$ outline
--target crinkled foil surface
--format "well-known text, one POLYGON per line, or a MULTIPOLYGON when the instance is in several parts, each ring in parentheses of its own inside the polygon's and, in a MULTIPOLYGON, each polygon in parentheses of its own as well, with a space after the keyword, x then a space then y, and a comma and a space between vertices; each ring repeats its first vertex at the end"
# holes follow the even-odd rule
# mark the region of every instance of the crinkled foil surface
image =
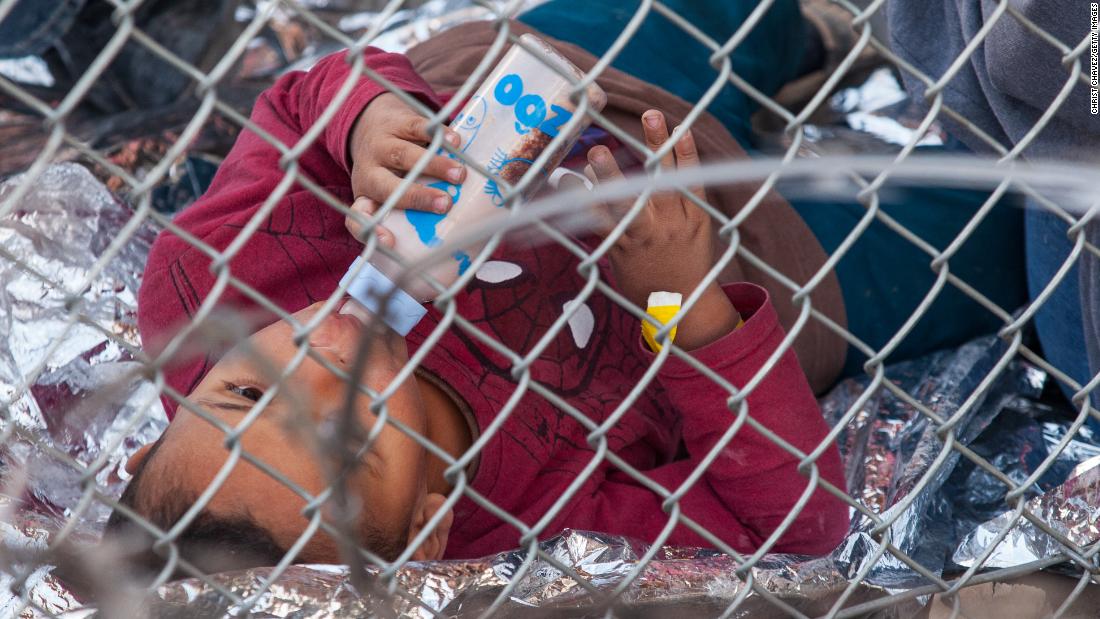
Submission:
MULTIPOLYGON (((121 493, 126 475, 123 465, 130 452, 160 436, 167 423, 153 384, 141 375, 142 366, 131 353, 139 345, 136 327, 136 292, 155 230, 142 225, 111 259, 102 261, 132 213, 84 168, 73 163, 50 166, 31 187, 11 215, 0 220, 0 319, 6 337, 0 341, 0 398, 13 401, 3 411, 0 429, 0 463, 4 478, 0 530, 5 548, 42 549, 49 539, 48 531, 57 531, 69 520, 75 521, 74 541, 94 542, 110 511, 97 500, 76 512, 86 491, 82 473, 92 471, 95 484, 112 495, 121 493)), ((57 613, 79 605, 73 595, 44 567, 27 574, 22 569, 12 570, 5 560, 0 579, 6 593, 14 583, 43 608, 57 613)), ((0 616, 10 616, 23 604, 9 594, 0 603, 0 616)), ((0 203, 7 199, 21 182, 19 175, 0 185, 0 203)))
MULTIPOLYGON (((321 610, 326 617, 399 614, 409 616, 431 616, 431 610, 448 615, 476 616, 495 606, 501 617, 542 611, 558 616, 601 615, 611 592, 632 574, 645 547, 621 537, 567 530, 540 545, 540 550, 575 573, 564 573, 550 561, 538 559, 524 569, 527 551, 508 552, 474 561, 442 561, 409 564, 398 572, 396 584, 421 602, 415 604, 404 597, 379 594, 364 597, 347 585, 348 574, 331 566, 295 566, 282 575, 269 595, 261 597, 253 611, 283 617, 288 609, 307 614, 321 610), (513 580, 514 584, 509 595, 501 595, 513 580)), ((709 616, 721 613, 743 590, 746 582, 734 575, 738 567, 732 558, 707 550, 673 547, 659 552, 629 583, 615 605, 636 614, 659 616, 671 612, 709 616)), ((806 562, 784 557, 770 557, 751 571, 757 586, 794 605, 810 609, 848 584, 839 570, 824 561, 806 562)), ((237 608, 211 587, 196 580, 166 586, 159 591, 155 612, 167 614, 180 609, 212 614, 233 613, 237 608)), ((268 574, 267 568, 218 575, 218 584, 247 599, 268 574)), ((739 617, 771 616, 774 606, 752 595, 732 616, 739 617)))
POLYGON ((1042 522, 1049 525, 1058 537, 1045 532, 1033 522, 1011 510, 979 526, 966 536, 952 558, 958 564, 969 567, 978 563, 986 567, 1009 567, 1043 559, 1064 553, 1067 547, 1083 553, 1081 548, 1100 539, 1100 462, 1091 459, 1081 465, 1084 470, 1058 487, 1028 501, 1025 509, 1042 522), (1003 536, 1003 540, 998 542, 998 536, 1003 536))
MULTIPOLYGON (((109 259, 105 259, 132 211, 80 165, 62 164, 50 167, 0 225, 0 323, 8 336, 0 342, 0 398, 18 396, 2 413, 0 457, 5 486, 0 498, 0 616, 60 614, 77 618, 94 612, 46 565, 16 561, 17 553, 44 549, 66 521, 76 523, 69 541, 93 546, 108 512, 99 501, 85 502, 85 469, 102 492, 117 496, 127 478, 121 463, 138 447, 159 437, 166 423, 152 384, 143 377, 136 359, 136 294, 154 230, 145 225, 109 259)), ((711 616, 737 604, 733 617, 785 616, 776 601, 810 615, 824 613, 855 580, 847 605, 928 583, 924 577, 888 552, 880 556, 875 520, 859 514, 845 543, 823 559, 771 554, 744 571, 733 558, 702 548, 665 548, 640 567, 646 548, 635 540, 571 530, 542 542, 537 557, 522 549, 476 560, 411 563, 398 570, 394 592, 356 589, 345 567, 293 565, 261 592, 269 567, 170 583, 156 591, 148 609, 153 616, 212 616, 243 610, 218 590, 250 602, 254 617, 344 617, 370 615, 475 615, 493 607, 502 615, 603 616, 611 591, 622 588, 613 605, 637 616, 711 616)), ((1059 542, 1006 507, 1004 483, 955 453, 945 454, 933 420, 881 387, 856 408, 872 381, 864 378, 846 380, 820 402, 829 422, 844 425, 839 436, 851 496, 888 525, 891 543, 934 574, 956 574, 989 552, 986 567, 1007 567, 1062 553, 1059 542)), ((954 439, 986 459, 1017 484, 1044 466, 1044 472, 1027 490, 1028 510, 1078 547, 1098 540, 1100 469, 1090 467, 1100 448, 1089 427, 1082 428, 1052 459, 1071 422, 1039 400, 1046 374, 1015 360, 955 424, 954 439)), ((887 379, 944 419, 956 414, 1004 353, 1004 343, 989 337, 959 348, 888 368, 887 379)), ((841 122, 809 137, 813 147, 880 152, 913 127, 908 106, 884 73, 834 97, 830 108, 841 122)), ((486 14, 465 1, 436 1, 392 17, 383 45, 398 51, 453 24, 486 14)), ((269 40, 250 47, 245 69, 260 77, 281 71, 269 40)), ((328 50, 303 39, 293 20, 276 21, 280 41, 297 44, 303 64, 328 50)), ((374 24, 378 14, 346 11, 338 24, 346 32, 360 32, 374 24)), ((0 185, 0 202, 16 190, 18 177, 0 185)), ((304 3, 335 13, 340 1, 304 3)))

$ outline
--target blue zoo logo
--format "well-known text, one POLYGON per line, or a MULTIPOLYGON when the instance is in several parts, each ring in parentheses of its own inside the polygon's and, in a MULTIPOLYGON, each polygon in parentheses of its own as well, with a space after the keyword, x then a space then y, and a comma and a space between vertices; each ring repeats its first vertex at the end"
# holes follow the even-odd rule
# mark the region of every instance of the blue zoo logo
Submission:
POLYGON ((517 132, 523 135, 536 128, 553 138, 557 136, 561 127, 573 116, 571 112, 557 105, 551 105, 548 116, 546 101, 540 96, 531 92, 524 95, 524 81, 518 74, 512 73, 502 77, 494 89, 494 97, 497 102, 506 107, 513 107, 516 118, 515 127, 517 132))
MULTIPOLYGON (((461 193, 461 185, 456 184, 443 181, 437 181, 428 184, 427 186, 433 188, 438 189, 448 194, 453 204, 457 202, 461 193)), ((445 154, 454 159, 449 153, 444 152, 439 154, 445 154)))

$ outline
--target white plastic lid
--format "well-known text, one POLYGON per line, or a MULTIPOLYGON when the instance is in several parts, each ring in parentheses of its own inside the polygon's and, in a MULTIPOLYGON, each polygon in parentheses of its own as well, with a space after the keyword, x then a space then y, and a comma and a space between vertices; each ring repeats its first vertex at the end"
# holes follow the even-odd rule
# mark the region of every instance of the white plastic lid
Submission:
POLYGON ((374 266, 359 256, 352 264, 340 283, 354 300, 374 314, 380 316, 389 327, 405 337, 426 314, 427 310, 421 303, 401 289, 396 287, 391 280, 374 266), (384 303, 386 312, 381 311, 384 303))

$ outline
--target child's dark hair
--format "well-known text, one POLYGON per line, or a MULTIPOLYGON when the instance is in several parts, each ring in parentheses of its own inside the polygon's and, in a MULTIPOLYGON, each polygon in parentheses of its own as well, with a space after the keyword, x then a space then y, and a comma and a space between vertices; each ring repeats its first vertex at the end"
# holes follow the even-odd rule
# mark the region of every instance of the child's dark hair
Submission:
MULTIPOLYGON (((204 509, 175 540, 180 557, 207 574, 231 570, 276 565, 285 553, 268 532, 250 517, 219 517, 204 509)), ((158 440, 138 466, 130 482, 119 500, 120 504, 139 514, 157 528, 166 531, 172 528, 193 504, 197 497, 178 488, 164 488, 157 500, 149 500, 147 472, 162 442, 158 440)), ((109 518, 103 536, 104 542, 116 542, 124 549, 126 560, 136 579, 151 580, 164 568, 169 554, 166 548, 160 554, 153 549, 155 538, 144 528, 134 522, 120 510, 116 509, 109 518)), ((192 575, 177 566, 171 578, 184 578, 192 575)), ((155 481, 171 484, 170 478, 155 481)))

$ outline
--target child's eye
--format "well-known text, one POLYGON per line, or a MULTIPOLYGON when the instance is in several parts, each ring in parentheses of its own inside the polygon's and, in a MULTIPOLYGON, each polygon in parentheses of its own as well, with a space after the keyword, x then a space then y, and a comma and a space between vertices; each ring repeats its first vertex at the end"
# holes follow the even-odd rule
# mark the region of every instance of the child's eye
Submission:
POLYGON ((263 395, 263 391, 257 388, 249 386, 242 386, 226 382, 225 385, 226 390, 240 396, 252 401, 258 401, 263 395))

